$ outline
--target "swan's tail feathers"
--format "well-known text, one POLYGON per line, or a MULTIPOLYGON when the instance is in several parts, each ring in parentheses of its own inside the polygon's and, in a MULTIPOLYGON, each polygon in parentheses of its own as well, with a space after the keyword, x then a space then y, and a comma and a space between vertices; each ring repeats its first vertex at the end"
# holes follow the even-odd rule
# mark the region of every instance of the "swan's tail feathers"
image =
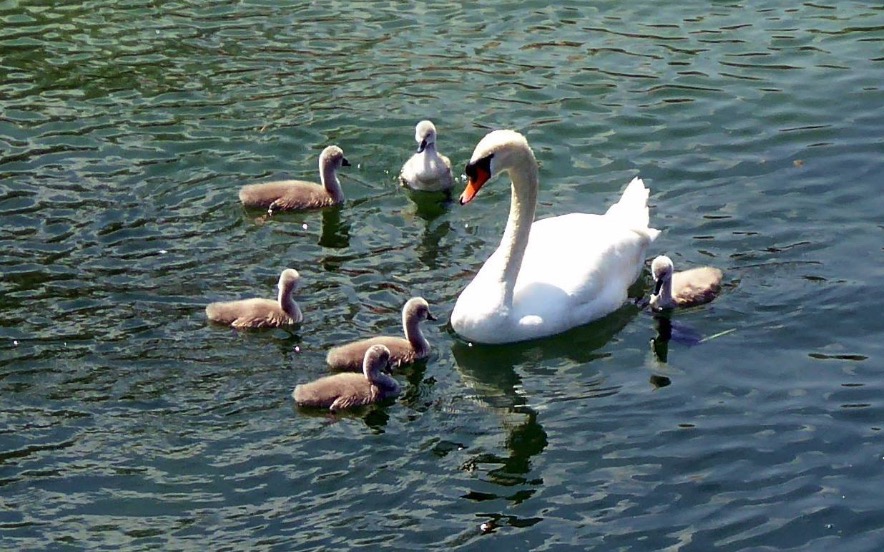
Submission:
POLYGON ((652 242, 659 235, 659 231, 649 227, 649 210, 647 204, 649 192, 640 178, 635 177, 627 186, 618 202, 612 205, 606 212, 606 216, 616 217, 635 230, 647 234, 652 242))

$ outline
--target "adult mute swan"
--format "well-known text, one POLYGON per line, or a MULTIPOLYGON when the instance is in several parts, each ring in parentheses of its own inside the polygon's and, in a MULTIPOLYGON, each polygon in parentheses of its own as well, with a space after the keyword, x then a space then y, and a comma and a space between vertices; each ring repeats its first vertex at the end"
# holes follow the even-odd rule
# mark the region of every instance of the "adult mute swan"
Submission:
POLYGON ((651 309, 658 310, 689 307, 708 303, 716 297, 720 290, 723 273, 720 269, 712 267, 701 267, 675 273, 672 260, 666 256, 658 256, 653 261, 651 267, 652 275, 655 281, 655 287, 650 299, 651 309))
POLYGON ((536 159, 525 137, 512 130, 497 130, 488 134, 479 142, 465 171, 469 181, 460 198, 461 206, 471 201, 486 182, 505 171, 512 180, 510 213, 501 243, 458 298, 450 319, 454 331, 467 340, 480 343, 508 343, 554 335, 609 314, 625 303, 628 288, 640 274, 648 246, 660 232, 649 227, 647 200, 649 192, 640 179, 633 178, 617 203, 603 215, 572 213, 534 222, 539 177, 536 159))
POLYGON ((424 320, 436 320, 430 311, 427 301, 421 297, 413 297, 406 302, 402 310, 402 323, 405 337, 391 336, 377 336, 353 342, 332 348, 328 353, 326 359, 327 363, 333 370, 346 371, 361 371, 364 357, 366 352, 371 346, 379 344, 385 346, 390 352, 390 365, 395 368, 426 358, 430 352, 430 344, 423 335, 420 328, 420 322, 424 320))
POLYGON ((325 148, 319 156, 319 168, 321 184, 297 180, 288 180, 254 184, 243 186, 238 194, 243 206, 267 208, 270 215, 275 211, 290 210, 304 210, 338 205, 344 202, 344 196, 336 172, 343 166, 351 166, 340 147, 332 145, 325 148))
POLYGON ((433 191, 445 191, 453 187, 453 177, 451 171, 449 159, 436 151, 436 129, 433 123, 427 119, 418 123, 415 129, 415 140, 419 144, 417 151, 403 166, 400 173, 400 184, 416 190, 433 191))
POLYGON ((210 321, 231 326, 238 329, 280 327, 299 323, 303 321, 303 314, 291 295, 297 290, 300 280, 300 274, 295 269, 284 269, 281 274, 278 283, 278 296, 276 301, 262 298, 256 298, 225 302, 210 303, 205 309, 207 317, 210 321))

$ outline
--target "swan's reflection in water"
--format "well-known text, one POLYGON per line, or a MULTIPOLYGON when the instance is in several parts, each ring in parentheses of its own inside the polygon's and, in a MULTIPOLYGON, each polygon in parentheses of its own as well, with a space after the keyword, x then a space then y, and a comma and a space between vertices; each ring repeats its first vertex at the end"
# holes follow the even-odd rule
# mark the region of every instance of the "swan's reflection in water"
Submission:
MULTIPOLYGON (((550 442, 541 422, 544 406, 532 406, 562 400, 577 400, 616 393, 616 389, 604 388, 605 377, 598 377, 593 381, 587 381, 583 367, 594 360, 607 357, 607 353, 599 352, 639 311, 633 306, 626 306, 602 320, 547 339, 506 345, 485 346, 456 341, 451 349, 462 381, 471 393, 467 398, 477 402, 495 415, 505 433, 503 453, 484 450, 475 451, 460 467, 466 471, 478 473, 479 479, 463 497, 473 501, 483 502, 501 498, 512 504, 518 504, 532 497, 543 484, 543 478, 532 465, 532 460, 543 452, 550 442), (533 397, 526 388, 522 373, 530 381, 540 375, 551 378, 563 376, 556 389, 545 388, 546 396, 533 397), (580 377, 582 384, 579 389, 572 388, 557 366, 563 363, 568 366, 567 378, 580 377), (571 372, 576 367, 581 373, 571 372)), ((538 518, 521 519, 505 512, 484 514, 492 525, 504 524, 523 527, 538 522, 538 518)), ((463 448, 481 449, 476 445, 463 448)))

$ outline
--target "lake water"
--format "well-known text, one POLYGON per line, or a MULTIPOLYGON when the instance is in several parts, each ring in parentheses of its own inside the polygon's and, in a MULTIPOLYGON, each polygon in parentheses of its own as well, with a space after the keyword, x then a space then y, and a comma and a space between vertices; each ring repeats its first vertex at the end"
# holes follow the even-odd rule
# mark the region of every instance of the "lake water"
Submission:
MULTIPOLYGON (((357 548, 500 550, 881 550, 884 546, 884 346, 884 193, 884 10, 880 2, 682 2, 666 6, 634 1, 547 5, 540 2, 448 3, 211 1, 42 2, 0 0, 0 549, 316 550, 357 548), (648 254, 668 253, 682 269, 708 263, 726 271, 726 288, 714 304, 675 314, 676 330, 704 337, 700 345, 658 335, 658 321, 630 305, 595 323, 547 340, 496 347, 468 346, 446 326, 456 297, 500 240, 509 204, 508 181, 498 178, 465 208, 403 193, 395 177, 414 148, 414 124, 426 117, 436 122, 440 149, 461 172, 475 145, 490 128, 514 128, 526 134, 541 164, 540 217, 576 211, 602 212, 636 174, 651 188, 651 223, 664 232, 648 254), (430 360, 396 375, 406 391, 396 402, 335 417, 295 408, 289 395, 296 384, 327 374, 323 356, 331 345, 373 333, 400 333, 400 306, 412 295, 426 296, 439 320, 424 327, 434 349, 430 360), (240 207, 236 192, 242 184, 278 177, 315 178, 317 153, 335 142, 354 165, 341 171, 347 202, 341 209, 266 217, 240 207), (239 332, 206 324, 204 308, 210 301, 274 294, 279 272, 287 266, 302 272, 304 324, 292 331, 239 332)), ((646 270, 636 293, 651 289, 646 270)))

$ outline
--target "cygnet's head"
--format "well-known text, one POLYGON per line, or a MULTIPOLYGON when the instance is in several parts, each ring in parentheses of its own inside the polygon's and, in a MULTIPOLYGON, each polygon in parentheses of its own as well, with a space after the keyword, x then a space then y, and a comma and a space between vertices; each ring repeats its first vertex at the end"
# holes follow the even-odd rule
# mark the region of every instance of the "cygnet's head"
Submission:
POLYGON ((437 320, 430 311, 428 303, 423 297, 414 297, 407 301, 403 309, 404 318, 409 319, 417 319, 418 321, 429 320, 433 321, 437 320))
POLYGON ((436 143, 436 129, 433 123, 428 120, 422 120, 416 125, 415 132, 415 140, 419 145, 417 151, 418 153, 422 153, 428 146, 436 143))
POLYGON ((343 151, 339 146, 332 145, 325 148, 320 155, 319 161, 320 169, 327 167, 331 167, 336 170, 341 168, 343 166, 350 166, 350 162, 344 157, 343 151))
POLYGON ((290 292, 294 291, 298 288, 300 281, 300 274, 294 269, 289 269, 282 270, 278 283, 278 289, 281 291, 289 290, 290 292))
POLYGON ((653 295, 659 295, 664 282, 672 278, 674 268, 672 260, 668 256, 662 255, 657 257, 652 261, 651 270, 655 283, 655 287, 653 295))
POLYGON ((363 373, 370 381, 375 375, 389 368, 391 351, 384 345, 377 344, 370 347, 366 350, 363 362, 363 373))
POLYGON ((487 134, 476 146, 472 156, 464 171, 467 176, 467 185, 460 199, 460 204, 464 205, 473 199, 483 185, 498 175, 525 161, 526 157, 533 159, 533 153, 524 136, 514 130, 496 130, 487 134))

